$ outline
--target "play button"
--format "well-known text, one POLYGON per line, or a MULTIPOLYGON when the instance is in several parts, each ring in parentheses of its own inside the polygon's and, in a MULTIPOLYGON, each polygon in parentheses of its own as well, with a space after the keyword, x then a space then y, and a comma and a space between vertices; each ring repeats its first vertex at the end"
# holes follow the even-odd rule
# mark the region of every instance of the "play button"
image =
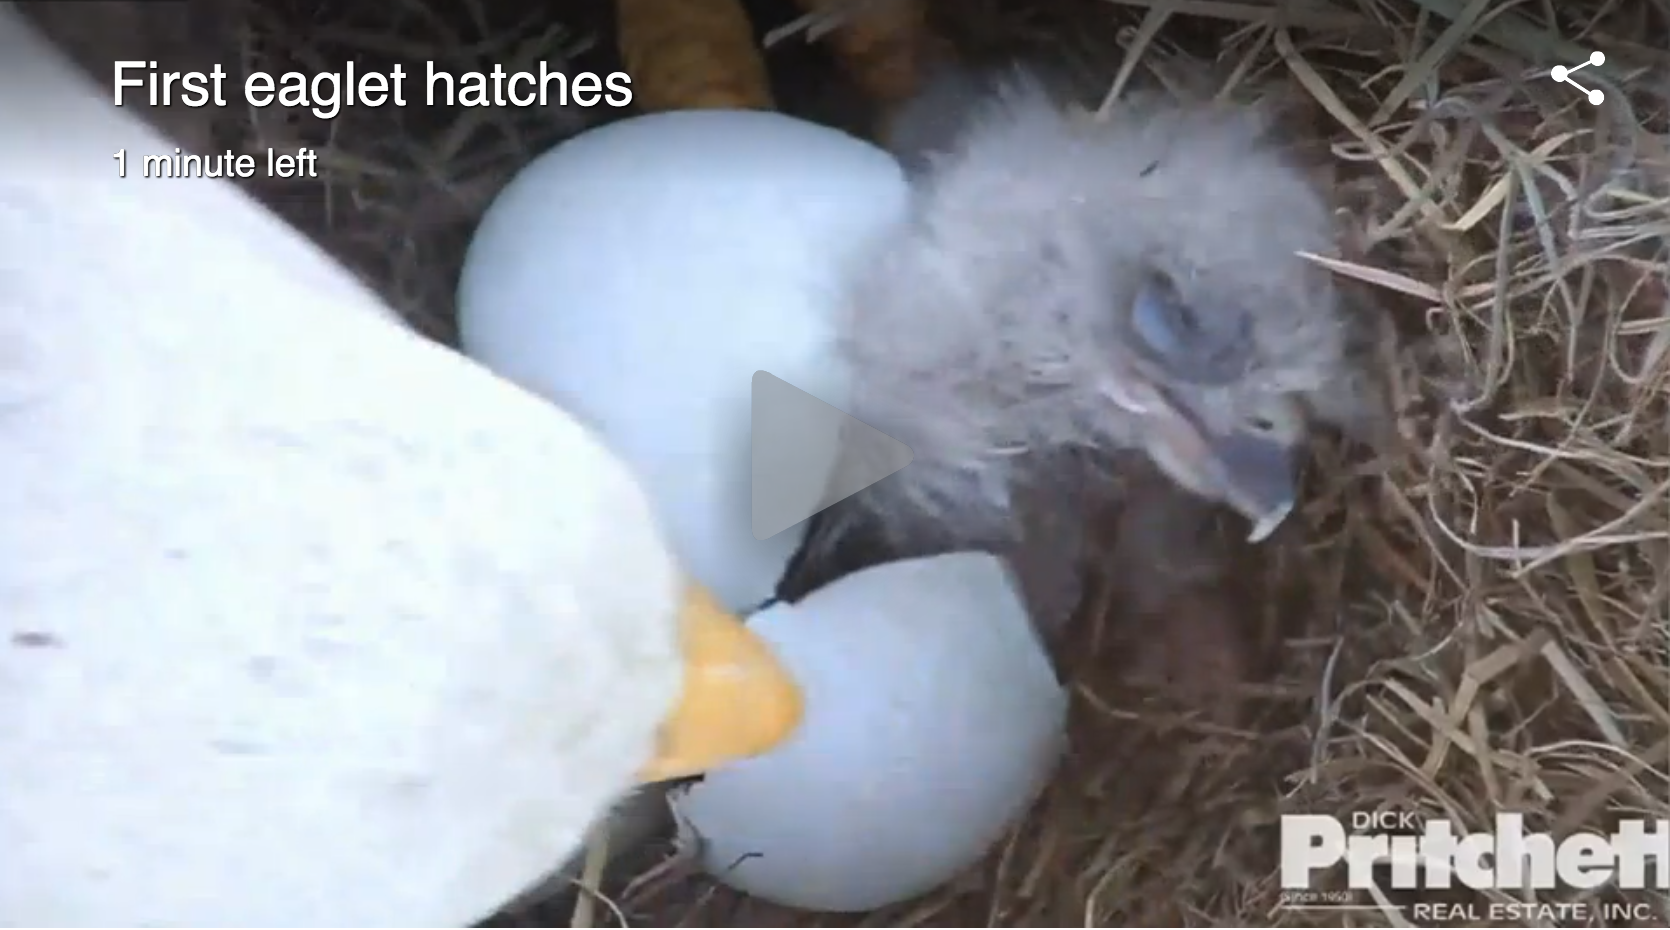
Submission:
POLYGON ((910 447, 810 394, 763 370, 753 374, 751 405, 751 455, 752 532, 756 539, 765 540, 906 467, 914 458, 910 447))

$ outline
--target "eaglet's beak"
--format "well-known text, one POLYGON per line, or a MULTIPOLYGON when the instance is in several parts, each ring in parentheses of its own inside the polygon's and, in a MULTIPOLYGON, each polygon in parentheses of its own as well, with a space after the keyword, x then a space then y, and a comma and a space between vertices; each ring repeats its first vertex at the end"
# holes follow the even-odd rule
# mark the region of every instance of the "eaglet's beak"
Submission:
POLYGON ((1299 449, 1303 431, 1302 415, 1286 399, 1268 404, 1260 412, 1268 428, 1263 430, 1240 426, 1215 427, 1208 425, 1200 407, 1183 395, 1175 405, 1165 405, 1153 419, 1154 436, 1163 454, 1195 477, 1195 481, 1253 522, 1248 540, 1257 544, 1269 536, 1294 509, 1298 493, 1299 449))
POLYGON ((685 668, 683 692, 680 701, 662 727, 654 760, 640 774, 641 781, 650 782, 697 775, 725 763, 767 752, 792 735, 803 717, 801 690, 766 643, 723 608, 703 588, 689 587, 679 613, 685 668))
POLYGON ((1295 450, 1291 445, 1270 437, 1242 432, 1231 432, 1224 435, 1207 435, 1207 444, 1219 469, 1229 503, 1254 523, 1248 540, 1257 543, 1268 537, 1286 518, 1294 507, 1297 496, 1297 466, 1295 450))

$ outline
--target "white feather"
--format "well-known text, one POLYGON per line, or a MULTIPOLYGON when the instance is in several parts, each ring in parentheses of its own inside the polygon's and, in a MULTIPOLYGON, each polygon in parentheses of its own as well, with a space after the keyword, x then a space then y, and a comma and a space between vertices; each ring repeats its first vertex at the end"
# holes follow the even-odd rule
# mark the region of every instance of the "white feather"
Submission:
POLYGON ((111 154, 123 147, 131 160, 172 149, 53 57, 8 8, 0 8, 0 119, 11 141, 0 147, 0 609, 0 849, 0 922, 14 926, 468 926, 562 860, 646 760, 682 680, 674 612, 681 584, 643 494, 619 462, 569 417, 395 324, 392 313, 300 236, 221 181, 119 178, 111 154))

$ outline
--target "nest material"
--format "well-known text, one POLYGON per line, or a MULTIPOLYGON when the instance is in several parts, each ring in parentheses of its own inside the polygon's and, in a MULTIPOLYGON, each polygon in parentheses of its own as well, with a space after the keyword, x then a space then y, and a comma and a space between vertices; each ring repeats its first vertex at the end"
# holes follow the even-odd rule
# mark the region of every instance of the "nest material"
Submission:
MULTIPOLYGON (((573 921, 661 926, 1410 926, 1411 911, 1289 909, 1275 873, 1279 814, 1405 812, 1489 830, 1496 810, 1525 812, 1530 830, 1607 830, 1620 817, 1670 817, 1670 133, 1666 112, 1670 12, 1663 4, 1583 2, 1491 12, 1447 0, 1310 4, 1275 15, 1263 4, 984 0, 939 10, 945 32, 969 48, 1010 43, 1070 59, 1115 84, 1140 69, 1171 80, 1178 51, 1212 56, 1227 86, 1275 79, 1306 105, 1356 252, 1336 269, 1389 309, 1405 340, 1385 368, 1399 415, 1399 451, 1373 459, 1333 441, 1319 443, 1307 505, 1233 583, 1135 624, 1106 592, 1089 600, 1073 650, 1072 754, 1030 816, 981 868, 935 896, 860 919, 784 913, 695 880, 643 882, 611 907, 587 906, 573 921), (1549 64, 1582 60, 1593 45, 1609 55, 1599 108, 1545 76, 1549 64)), ((473 219, 518 166, 598 112, 413 108, 351 109, 332 121, 272 108, 239 113, 238 145, 321 150, 319 181, 263 183, 255 191, 372 282, 424 332, 448 341, 455 275, 473 219)), ((566 59, 582 48, 548 18, 563 5, 292 0, 245 9, 241 36, 223 50, 246 68, 328 70, 351 58, 366 66, 468 70, 566 59)), ((1445 898, 1478 906, 1456 926, 1552 926, 1487 911, 1510 894, 1462 892, 1445 898)), ((1632 925, 1666 925, 1666 895, 1568 891, 1541 901, 1639 900, 1651 909, 1632 925)), ((1559 923, 1603 925, 1595 909, 1559 923)))

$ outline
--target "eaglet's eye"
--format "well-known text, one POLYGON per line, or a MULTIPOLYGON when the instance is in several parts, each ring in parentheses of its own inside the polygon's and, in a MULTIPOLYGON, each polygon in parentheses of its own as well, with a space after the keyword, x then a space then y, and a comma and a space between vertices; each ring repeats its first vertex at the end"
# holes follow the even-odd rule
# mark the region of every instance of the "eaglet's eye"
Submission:
POLYGON ((1198 384, 1226 384, 1236 379, 1242 349, 1239 328, 1230 327, 1228 331, 1207 325, 1200 312, 1182 297, 1173 281, 1165 275, 1148 275, 1130 308, 1130 329, 1147 355, 1179 379, 1198 384))

